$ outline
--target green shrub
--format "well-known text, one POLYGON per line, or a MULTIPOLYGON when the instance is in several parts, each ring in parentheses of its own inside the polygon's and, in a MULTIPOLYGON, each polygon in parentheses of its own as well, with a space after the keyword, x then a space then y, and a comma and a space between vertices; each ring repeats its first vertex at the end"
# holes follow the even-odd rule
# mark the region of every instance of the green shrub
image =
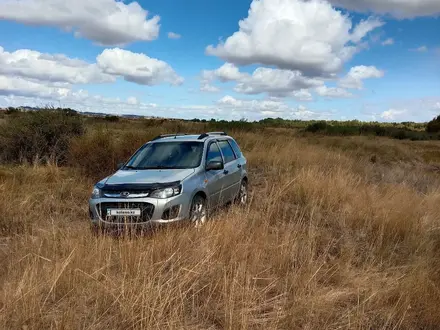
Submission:
POLYGON ((426 131, 429 133, 439 133, 440 131, 440 114, 439 116, 435 118, 427 124, 426 131))
POLYGON ((15 113, 8 117, 0 132, 0 162, 21 163, 33 163, 43 161, 52 161, 61 165, 66 162, 68 150, 69 142, 72 137, 84 134, 84 125, 81 117, 72 111, 45 109, 36 111, 15 113))
POLYGON ((111 122, 118 122, 120 119, 120 117, 113 115, 108 115, 104 117, 104 120, 111 122))
POLYGON ((308 132, 316 133, 317 132, 321 132, 326 130, 328 125, 327 126, 327 122, 323 121, 319 121, 319 122, 314 123, 307 126, 305 130, 308 132))

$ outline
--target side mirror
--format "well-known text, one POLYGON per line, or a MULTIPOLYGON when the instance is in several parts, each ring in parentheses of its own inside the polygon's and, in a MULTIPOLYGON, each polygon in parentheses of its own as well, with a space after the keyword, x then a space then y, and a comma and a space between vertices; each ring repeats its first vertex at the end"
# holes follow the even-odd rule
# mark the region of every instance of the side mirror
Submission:
POLYGON ((122 162, 117 164, 117 168, 115 169, 119 170, 123 167, 125 163, 122 162))
POLYGON ((220 170, 224 169, 224 165, 222 161, 211 161, 206 165, 206 169, 207 171, 214 170, 220 170))

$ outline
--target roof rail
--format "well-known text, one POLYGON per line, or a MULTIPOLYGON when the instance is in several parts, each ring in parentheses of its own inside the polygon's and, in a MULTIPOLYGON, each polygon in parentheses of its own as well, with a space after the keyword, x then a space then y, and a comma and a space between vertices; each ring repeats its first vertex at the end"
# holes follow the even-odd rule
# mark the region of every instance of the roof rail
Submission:
POLYGON ((202 134, 198 137, 199 141, 201 139, 203 139, 211 135, 216 135, 225 136, 228 134, 225 132, 207 132, 202 134))
POLYGON ((153 141, 167 137, 173 137, 189 135, 188 133, 176 133, 172 134, 162 134, 157 136, 150 141, 153 141))

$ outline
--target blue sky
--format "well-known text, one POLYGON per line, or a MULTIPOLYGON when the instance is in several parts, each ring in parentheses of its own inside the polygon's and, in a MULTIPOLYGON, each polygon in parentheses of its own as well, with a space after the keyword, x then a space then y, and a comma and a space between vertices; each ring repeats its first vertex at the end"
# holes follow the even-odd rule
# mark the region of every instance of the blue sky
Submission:
POLYGON ((426 121, 440 113, 440 5, 428 0, 397 0, 399 6, 393 6, 396 0, 309 0, 202 1, 198 0, 129 1, 103 0, 66 2, 62 0, 1 0, 0 8, 0 106, 37 105, 51 104, 71 107, 83 111, 123 113, 182 118, 213 118, 258 120, 267 117, 279 117, 295 119, 349 119, 391 121, 426 121))

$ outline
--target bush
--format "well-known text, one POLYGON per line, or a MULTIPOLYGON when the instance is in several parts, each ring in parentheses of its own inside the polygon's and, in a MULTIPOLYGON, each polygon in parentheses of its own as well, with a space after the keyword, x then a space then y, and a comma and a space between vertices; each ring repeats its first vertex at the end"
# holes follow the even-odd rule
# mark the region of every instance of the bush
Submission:
POLYGON ((320 121, 315 123, 314 123, 307 126, 305 130, 308 132, 310 132, 314 133, 326 130, 328 125, 327 124, 325 121, 320 121))
POLYGON ((104 117, 104 120, 111 122, 118 122, 120 118, 120 117, 113 115, 108 115, 104 117))
POLYGON ((69 149, 69 165, 79 168, 83 174, 94 179, 103 178, 108 175, 114 170, 118 160, 115 154, 117 150, 113 136, 110 132, 100 131, 95 131, 91 134, 88 134, 72 140, 69 149))
POLYGON ((84 125, 81 117, 74 112, 61 110, 43 110, 21 113, 17 113, 7 119, 0 134, 0 162, 21 163, 33 163, 41 161, 52 161, 61 165, 66 162, 69 143, 70 139, 75 136, 81 136, 84 132, 84 125))
POLYGON ((440 131, 440 114, 439 116, 435 118, 427 124, 426 131, 429 133, 439 133, 440 131))
POLYGON ((153 130, 150 132, 139 131, 141 132, 133 132, 127 131, 117 138, 112 130, 94 130, 83 136, 71 140, 69 151, 69 159, 68 164, 81 170, 82 174, 95 180, 99 180, 114 172, 118 163, 127 161, 130 156, 140 147, 158 133, 153 130))

